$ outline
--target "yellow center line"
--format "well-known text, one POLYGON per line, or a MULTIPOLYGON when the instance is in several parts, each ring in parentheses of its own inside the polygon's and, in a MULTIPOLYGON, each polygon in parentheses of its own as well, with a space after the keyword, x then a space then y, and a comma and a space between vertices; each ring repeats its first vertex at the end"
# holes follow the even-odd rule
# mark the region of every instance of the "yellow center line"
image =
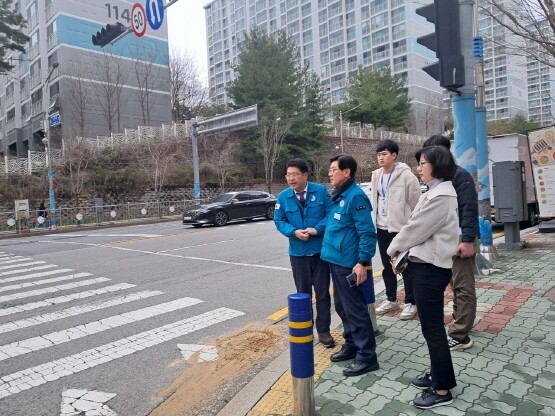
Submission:
MULTIPOLYGON (((281 309, 268 316, 267 319, 273 321, 278 321, 284 318, 288 315, 288 307, 285 307, 281 309)), ((381 269, 380 271, 375 271, 373 272, 373 276, 374 278, 381 277, 382 273, 381 269)), ((333 287, 331 287, 330 289, 330 293, 333 297, 333 287)), ((314 302, 315 297, 313 294, 312 299, 314 302)))

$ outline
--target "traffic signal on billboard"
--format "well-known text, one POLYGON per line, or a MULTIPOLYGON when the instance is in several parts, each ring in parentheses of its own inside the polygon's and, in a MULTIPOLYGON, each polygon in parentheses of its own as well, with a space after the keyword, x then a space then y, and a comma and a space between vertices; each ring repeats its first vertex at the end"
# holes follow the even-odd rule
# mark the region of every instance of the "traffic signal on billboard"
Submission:
POLYGON ((94 35, 92 37, 92 41, 93 45, 103 47, 105 46, 122 34, 127 30, 125 26, 118 22, 114 24, 108 24, 94 35))
POLYGON ((449 90, 454 90, 465 85, 465 80, 464 57, 461 53, 459 6, 459 0, 435 0, 430 4, 416 9, 416 13, 435 25, 435 30, 433 33, 416 38, 418 43, 436 52, 436 56, 439 60, 435 63, 422 68, 427 73, 435 79, 440 82, 440 86, 449 90))

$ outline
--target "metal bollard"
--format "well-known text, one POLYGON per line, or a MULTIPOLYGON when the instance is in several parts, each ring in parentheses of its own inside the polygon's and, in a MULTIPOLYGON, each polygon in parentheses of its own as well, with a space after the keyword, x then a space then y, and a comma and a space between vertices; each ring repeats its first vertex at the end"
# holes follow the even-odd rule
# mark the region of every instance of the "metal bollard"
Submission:
POLYGON ((363 284, 363 291, 365 299, 367 304, 368 310, 375 336, 381 335, 378 327, 376 314, 375 309, 375 294, 373 278, 373 272, 372 267, 368 266, 367 269, 367 280, 363 284))
POLYGON ((290 352, 291 372, 293 388, 294 416, 315 416, 314 386, 314 361, 313 338, 312 309, 312 301, 310 295, 303 293, 297 293, 288 296, 290 352))

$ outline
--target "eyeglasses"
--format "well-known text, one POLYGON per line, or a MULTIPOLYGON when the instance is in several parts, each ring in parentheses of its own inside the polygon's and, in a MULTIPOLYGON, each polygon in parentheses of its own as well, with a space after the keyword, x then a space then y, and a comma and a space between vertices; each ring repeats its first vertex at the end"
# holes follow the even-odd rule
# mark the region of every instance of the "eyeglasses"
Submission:
POLYGON ((336 172, 342 170, 340 169, 334 168, 330 168, 328 172, 329 173, 334 174, 336 172))
POLYGON ((288 173, 290 174, 286 174, 285 177, 287 179, 291 178, 295 178, 302 175, 302 173, 288 173))
POLYGON ((424 162, 420 162, 418 163, 418 167, 422 167, 426 164, 427 164, 431 163, 426 161, 424 162))

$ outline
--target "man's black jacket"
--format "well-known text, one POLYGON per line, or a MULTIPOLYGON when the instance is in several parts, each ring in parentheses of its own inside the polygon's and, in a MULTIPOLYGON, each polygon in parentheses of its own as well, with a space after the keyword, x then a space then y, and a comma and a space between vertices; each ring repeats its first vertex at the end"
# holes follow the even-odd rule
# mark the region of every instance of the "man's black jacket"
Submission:
POLYGON ((458 203, 459 224, 462 232, 462 242, 473 242, 479 234, 479 225, 478 218, 479 214, 477 193, 473 179, 469 172, 458 165, 452 183, 457 193, 458 203))

